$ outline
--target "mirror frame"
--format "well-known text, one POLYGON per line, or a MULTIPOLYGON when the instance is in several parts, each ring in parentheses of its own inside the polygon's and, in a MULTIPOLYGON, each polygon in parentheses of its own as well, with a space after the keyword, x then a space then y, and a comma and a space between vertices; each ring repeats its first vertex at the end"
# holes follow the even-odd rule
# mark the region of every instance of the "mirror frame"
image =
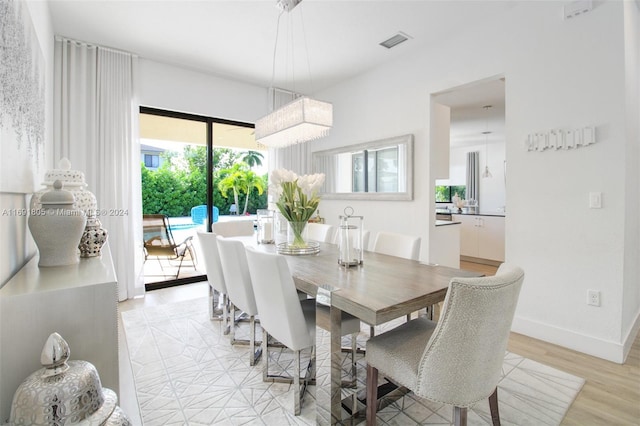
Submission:
POLYGON ((413 133, 400 136, 394 137, 358 144, 320 151, 316 151, 312 153, 312 165, 313 173, 325 173, 322 171, 314 169, 315 157, 355 152, 367 149, 377 149, 389 146, 398 145, 406 145, 406 156, 405 160, 406 168, 405 185, 406 191, 392 193, 363 192, 319 193, 322 199, 362 200, 391 201, 402 201, 413 200, 413 133))

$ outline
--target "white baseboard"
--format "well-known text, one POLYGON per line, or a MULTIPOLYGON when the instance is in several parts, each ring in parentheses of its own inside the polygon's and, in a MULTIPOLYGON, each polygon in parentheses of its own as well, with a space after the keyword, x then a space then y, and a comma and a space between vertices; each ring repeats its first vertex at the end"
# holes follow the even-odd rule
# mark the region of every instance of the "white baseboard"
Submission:
POLYGON ((635 325, 625 340, 624 344, 617 342, 597 338, 547 324, 516 316, 512 325, 512 331, 590 355, 620 364, 623 364, 630 348, 640 327, 640 316, 636 318, 635 325))
POLYGON ((637 313, 633 326, 630 328, 629 333, 625 336, 624 345, 624 358, 625 360, 634 342, 640 331, 640 312, 637 313))

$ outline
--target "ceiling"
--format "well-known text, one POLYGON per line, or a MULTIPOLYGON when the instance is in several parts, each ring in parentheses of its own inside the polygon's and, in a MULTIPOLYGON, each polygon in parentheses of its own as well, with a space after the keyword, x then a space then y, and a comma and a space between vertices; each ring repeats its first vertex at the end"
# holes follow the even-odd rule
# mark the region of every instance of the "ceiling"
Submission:
MULTIPOLYGON (((305 0, 290 12, 283 12, 278 23, 280 13, 275 0, 244 1, 198 0, 85 0, 49 0, 54 31, 57 35, 135 53, 142 58, 168 63, 264 87, 272 86, 307 94, 316 92, 363 73, 370 69, 454 36, 458 28, 481 28, 482 22, 513 6, 511 1, 439 1, 431 0, 393 1, 305 0), (411 38, 390 50, 378 44, 401 31, 411 38), (276 56, 276 28, 279 32, 276 56)), ((463 108, 466 102, 460 95, 455 108, 463 108)))

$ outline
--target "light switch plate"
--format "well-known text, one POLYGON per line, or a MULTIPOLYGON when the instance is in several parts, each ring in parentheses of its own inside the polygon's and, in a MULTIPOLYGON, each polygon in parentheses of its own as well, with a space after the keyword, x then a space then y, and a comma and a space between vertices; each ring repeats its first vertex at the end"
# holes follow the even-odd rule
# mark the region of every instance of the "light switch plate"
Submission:
POLYGON ((600 192, 590 192, 589 195, 589 208, 594 209, 598 209, 602 208, 602 193, 600 192))

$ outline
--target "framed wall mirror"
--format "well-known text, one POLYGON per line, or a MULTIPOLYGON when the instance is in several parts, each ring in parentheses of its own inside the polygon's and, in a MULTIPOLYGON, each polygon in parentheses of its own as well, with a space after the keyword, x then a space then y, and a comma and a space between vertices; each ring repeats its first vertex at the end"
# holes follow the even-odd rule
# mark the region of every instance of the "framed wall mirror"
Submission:
POLYGON ((312 167, 314 173, 324 173, 326 177, 324 184, 320 191, 322 198, 329 199, 395 200, 413 200, 413 135, 409 134, 380 140, 323 151, 312 152, 312 167))

